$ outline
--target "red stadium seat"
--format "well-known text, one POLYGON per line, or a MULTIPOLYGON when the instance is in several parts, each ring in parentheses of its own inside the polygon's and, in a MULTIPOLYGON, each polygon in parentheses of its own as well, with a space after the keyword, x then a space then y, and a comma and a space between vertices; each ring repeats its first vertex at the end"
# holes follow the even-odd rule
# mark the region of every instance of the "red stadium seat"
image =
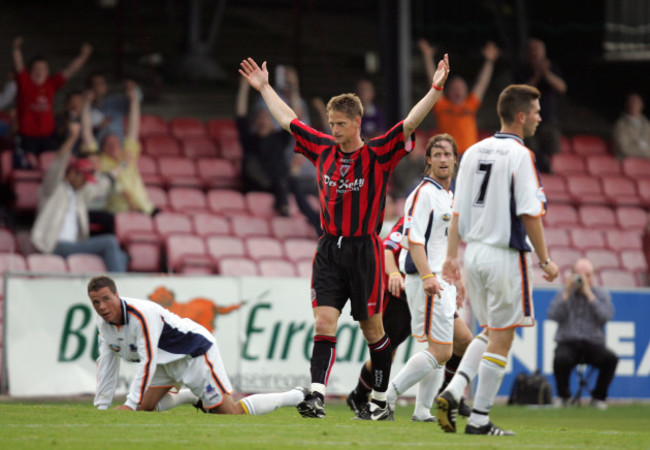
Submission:
POLYGON ((553 173, 567 176, 586 173, 586 166, 583 157, 575 154, 569 154, 559 153, 552 156, 551 165, 553 173))
POLYGON ((567 178, 567 189, 574 203, 578 205, 591 204, 601 205, 606 204, 606 199, 599 178, 588 175, 574 175, 567 178))
POLYGON ((594 249, 585 251, 585 257, 591 261, 594 266, 600 270, 603 269, 616 269, 622 267, 620 262, 618 253, 614 251, 605 249, 594 249))
POLYGON ((647 212, 640 208, 632 207, 620 206, 615 209, 616 220, 618 227, 624 230, 642 231, 646 226, 647 222, 650 217, 647 212))
POLYGON ((563 176, 554 174, 540 174, 542 184, 549 204, 562 203, 571 203, 571 197, 567 190, 566 181, 563 176))
POLYGON ((604 176, 613 175, 611 176, 621 175, 622 172, 620 163, 616 158, 610 155, 594 155, 586 158, 586 165, 588 173, 595 176, 604 176))
POLYGON ((311 278, 312 274, 312 263, 313 263, 312 259, 303 259, 295 262, 297 275, 304 278, 311 278))
POLYGON ((39 160, 39 165, 42 172, 45 173, 55 158, 57 153, 56 151, 45 151, 47 152, 43 152, 38 156, 39 160))
POLYGON ((129 271, 134 272, 159 272, 161 269, 161 252, 159 244, 155 243, 135 242, 129 244, 126 249, 129 256, 129 271))
POLYGON ((636 184, 631 180, 622 176, 617 176, 613 177, 605 177, 601 179, 604 193, 609 204, 615 206, 621 205, 624 206, 641 206, 642 202, 637 193, 636 184))
POLYGON ((315 239, 316 237, 314 230, 304 217, 301 216, 297 217, 290 217, 277 216, 270 218, 270 222, 273 236, 279 239, 296 238, 310 238, 315 239))
POLYGON ((55 254, 41 254, 36 253, 28 255, 26 258, 27 264, 27 270, 31 272, 56 273, 63 273, 67 272, 67 267, 65 258, 55 254))
POLYGON ((234 234, 239 237, 262 236, 271 236, 270 225, 266 218, 250 216, 235 216, 231 218, 231 222, 234 234))
POLYGON ((159 238, 155 230, 153 220, 149 215, 139 212, 120 212, 115 215, 115 233, 118 240, 123 247, 132 242, 159 243, 159 238))
POLYGON ((168 271, 184 273, 213 273, 215 268, 212 260, 208 254, 203 239, 197 236, 186 234, 174 234, 167 237, 165 241, 168 271))
POLYGON ((578 259, 582 257, 582 252, 576 249, 570 248, 560 248, 552 250, 551 257, 555 262, 558 266, 561 272, 565 270, 570 270, 578 259))
POLYGON ((208 133, 215 139, 223 137, 233 137, 238 138, 238 132, 235 120, 231 119, 211 119, 207 121, 207 125, 208 133))
POLYGON ((227 236, 232 235, 232 232, 229 220, 227 218, 208 213, 197 213, 192 215, 192 218, 195 234, 202 237, 214 236, 218 235, 227 236))
POLYGON ((215 158, 219 156, 217 144, 209 137, 203 135, 201 136, 188 136, 181 139, 181 146, 183 151, 183 155, 187 158, 195 159, 200 158, 215 158))
POLYGON ((167 192, 162 188, 158 186, 148 185, 146 187, 147 194, 150 200, 156 207, 162 211, 168 211, 170 208, 167 192))
POLYGON ((154 157, 146 154, 141 154, 138 158, 137 163, 139 172, 144 183, 148 186, 164 186, 164 178, 160 174, 158 164, 154 157))
POLYGON ((170 128, 171 132, 175 137, 180 138, 191 136, 203 136, 207 135, 207 130, 203 122, 199 119, 183 117, 178 117, 170 120, 170 128))
POLYGON ((569 233, 566 229, 562 228, 547 228, 544 230, 545 240, 549 248, 562 248, 570 246, 571 242, 569 237, 569 233))
POLYGON ((595 229, 574 228, 569 231, 573 247, 583 251, 589 249, 601 249, 606 247, 606 243, 603 231, 595 229))
POLYGON ((237 169, 232 161, 226 159, 214 158, 202 158, 196 161, 198 176, 205 190, 206 189, 240 189, 243 184, 237 169))
POLYGON ((17 181, 12 185, 16 196, 14 207, 17 212, 24 213, 34 213, 38 206, 38 194, 40 183, 37 181, 30 181, 27 180, 23 181, 17 181))
POLYGON ((152 135, 143 137, 143 153, 154 157, 167 156, 181 156, 182 152, 181 151, 180 145, 175 137, 167 135, 152 135))
POLYGON ((196 166, 193 160, 182 157, 177 157, 163 156, 158 159, 160 173, 165 181, 165 184, 168 188, 173 187, 187 187, 200 188, 202 185, 197 173, 196 166))
POLYGON ((169 128, 167 122, 161 117, 155 115, 147 114, 142 114, 140 124, 140 136, 144 137, 151 135, 164 135, 169 133, 169 128))
POLYGON ((273 194, 266 192, 259 192, 253 191, 245 194, 246 205, 249 213, 255 216, 265 217, 269 218, 278 214, 274 208, 275 198, 273 194))
POLYGON ((645 178, 641 179, 637 179, 637 189, 640 197, 643 204, 646 208, 650 209, 650 178, 645 178))
POLYGON ((647 272, 648 270, 647 262, 644 254, 642 250, 623 250, 620 254, 621 263, 623 268, 636 273, 643 272, 647 272))
POLYGON ((561 136, 560 139, 560 149, 561 153, 565 153, 565 154, 569 153, 573 153, 573 150, 570 137, 565 136, 561 136))
POLYGON ((259 270, 260 276, 285 277, 296 277, 296 270, 291 262, 278 258, 263 258, 257 262, 259 270))
POLYGON ((288 259, 295 262, 305 259, 313 259, 316 249, 317 243, 314 239, 295 238, 291 239, 287 239, 284 243, 285 249, 285 254, 288 259))
POLYGON ((623 173, 625 175, 632 178, 646 178, 650 177, 650 160, 645 158, 637 157, 627 157, 623 159, 621 164, 623 173))
POLYGON ((633 250, 642 250, 642 238, 640 232, 629 230, 606 230, 605 235, 606 243, 608 248, 614 251, 618 251, 630 249, 633 250))
POLYGON ((172 211, 177 212, 191 213, 192 212, 205 212, 207 209, 207 203, 205 195, 201 190, 188 187, 173 187, 168 192, 169 204, 172 211))
POLYGON ((249 237, 244 240, 246 251, 248 256, 257 261, 263 258, 275 258, 280 259, 284 257, 284 251, 282 243, 273 237, 249 237))
POLYGON ((97 273, 99 274, 106 273, 107 269, 103 260, 99 255, 79 253, 70 255, 67 258, 68 267, 70 272, 75 273, 97 273))
POLYGON ((8 229, 4 228, 0 228, 0 253, 14 253, 17 249, 16 239, 12 231, 8 229))
POLYGON ((259 275, 259 270, 256 262, 251 259, 244 257, 233 256, 231 257, 224 257, 219 262, 219 274, 226 276, 255 276, 259 275))
POLYGON ((219 149, 221 157, 233 161, 241 161, 243 158, 243 149, 240 141, 238 135, 233 137, 221 137, 217 138, 217 142, 219 146, 219 149))
POLYGON ((581 223, 586 227, 600 229, 610 229, 616 227, 616 218, 613 210, 610 208, 602 206, 596 206, 586 205, 579 208, 578 213, 581 223))
POLYGON ((221 258, 229 256, 246 256, 246 251, 244 241, 238 237, 230 236, 211 236, 206 239, 207 252, 215 261, 219 261, 221 258))
POLYGON ((577 225, 579 222, 577 211, 572 205, 557 204, 555 205, 550 205, 547 212, 543 217, 544 225, 551 227, 564 227, 577 225))
POLYGON ((608 145, 606 140, 599 136, 591 135, 576 135, 571 138, 572 144, 573 152, 578 155, 590 157, 594 155, 603 155, 608 153, 608 145))
POLYGON ((214 190, 210 190, 207 195, 208 207, 212 212, 219 214, 248 214, 244 195, 240 192, 234 190, 220 189, 216 189, 214 190))
POLYGON ((154 228, 160 237, 164 239, 173 234, 192 234, 193 230, 191 220, 189 216, 185 214, 176 212, 161 212, 154 217, 154 228))
POLYGON ((609 288, 632 288, 637 287, 640 285, 634 274, 622 269, 603 269, 598 272, 602 286, 609 288))

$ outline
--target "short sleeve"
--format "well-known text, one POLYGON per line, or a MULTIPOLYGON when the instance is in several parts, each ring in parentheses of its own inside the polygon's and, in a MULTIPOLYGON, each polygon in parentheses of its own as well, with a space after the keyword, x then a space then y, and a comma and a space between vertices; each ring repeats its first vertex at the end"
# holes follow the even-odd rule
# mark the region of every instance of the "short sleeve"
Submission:
POLYGON ((516 216, 527 215, 537 217, 545 214, 546 210, 546 198, 540 180, 539 175, 535 167, 533 152, 527 149, 526 151, 518 161, 518 166, 514 168, 514 185, 515 199, 517 207, 516 216))

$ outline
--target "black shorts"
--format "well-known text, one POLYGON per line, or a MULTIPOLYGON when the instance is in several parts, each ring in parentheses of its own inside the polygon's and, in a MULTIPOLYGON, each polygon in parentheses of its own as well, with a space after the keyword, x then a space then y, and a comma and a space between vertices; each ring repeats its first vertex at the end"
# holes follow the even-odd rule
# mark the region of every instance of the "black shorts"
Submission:
POLYGON ((351 315, 357 321, 365 320, 383 310, 383 296, 384 292, 383 279, 383 243, 377 235, 357 237, 341 237, 324 234, 319 240, 317 250, 314 258, 312 276, 312 306, 331 306, 341 311, 349 298, 351 303, 351 315))
POLYGON ((387 292, 385 295, 385 301, 386 305, 383 314, 383 325, 385 332, 389 337, 391 341, 391 347, 394 350, 411 335, 411 316, 406 297, 406 295, 403 291, 401 297, 396 297, 387 292))

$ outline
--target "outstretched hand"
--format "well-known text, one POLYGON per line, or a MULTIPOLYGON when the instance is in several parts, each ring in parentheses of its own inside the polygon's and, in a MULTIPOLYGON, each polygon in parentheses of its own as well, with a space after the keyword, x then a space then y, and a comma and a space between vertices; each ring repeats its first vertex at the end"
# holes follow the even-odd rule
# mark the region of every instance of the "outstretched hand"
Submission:
POLYGON ((443 87, 450 72, 450 68, 448 54, 445 54, 442 60, 438 64, 437 68, 432 81, 435 86, 439 87, 443 87))
POLYGON ((253 88, 259 91, 269 82, 269 75, 266 61, 263 62, 261 69, 253 59, 249 57, 241 62, 239 72, 248 82, 253 88))

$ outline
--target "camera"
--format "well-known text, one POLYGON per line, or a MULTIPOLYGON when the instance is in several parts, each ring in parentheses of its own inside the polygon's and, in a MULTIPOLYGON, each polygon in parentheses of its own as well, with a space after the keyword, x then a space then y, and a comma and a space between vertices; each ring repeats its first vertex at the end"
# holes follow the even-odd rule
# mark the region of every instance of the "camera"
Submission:
POLYGON ((578 274, 574 274, 573 277, 573 281, 574 287, 578 289, 582 287, 582 277, 578 274))

